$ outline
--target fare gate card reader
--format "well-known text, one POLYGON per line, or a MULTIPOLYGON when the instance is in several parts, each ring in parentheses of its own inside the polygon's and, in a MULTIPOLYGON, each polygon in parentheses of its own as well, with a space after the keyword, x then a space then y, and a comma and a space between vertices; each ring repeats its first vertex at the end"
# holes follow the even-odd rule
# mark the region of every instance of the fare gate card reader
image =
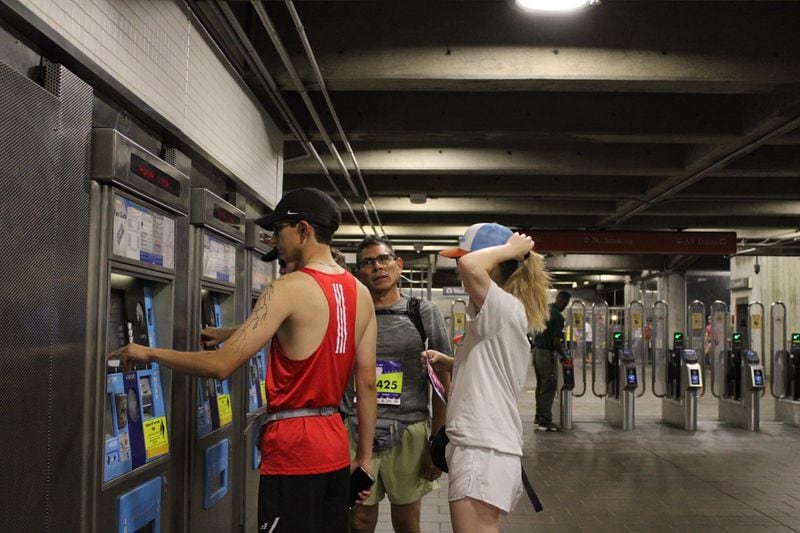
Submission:
POLYGON ((570 356, 563 358, 562 365, 562 380, 563 378, 562 390, 574 390, 575 386, 574 367, 573 360, 570 356))
POLYGON ((747 386, 748 390, 760 390, 765 387, 764 370, 761 364, 757 353, 751 350, 744 350, 742 353, 743 360, 747 367, 746 375, 748 379, 747 386))
POLYGON ((702 379, 702 372, 696 351, 692 349, 684 349, 681 351, 682 357, 682 361, 684 382, 687 390, 698 389, 702 388, 703 384, 702 379))
POLYGON ((787 396, 795 401, 800 400, 800 333, 792 333, 790 349, 786 355, 785 374, 786 372, 785 384, 787 396))
POLYGON ((638 386, 637 370, 633 353, 629 350, 623 350, 620 359, 620 365, 624 370, 625 379, 624 390, 629 391, 635 390, 638 386))

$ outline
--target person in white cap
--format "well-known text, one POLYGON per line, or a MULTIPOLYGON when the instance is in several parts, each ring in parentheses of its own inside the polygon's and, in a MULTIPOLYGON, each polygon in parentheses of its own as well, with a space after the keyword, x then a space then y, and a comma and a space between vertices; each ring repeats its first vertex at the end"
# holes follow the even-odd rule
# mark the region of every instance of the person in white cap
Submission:
POLYGON ((459 247, 442 251, 441 255, 458 259, 458 272, 470 297, 468 312, 472 319, 461 346, 453 359, 431 349, 422 353, 440 373, 452 368, 452 384, 446 419, 446 432, 450 440, 446 448, 446 457, 449 470, 449 498, 452 524, 455 532, 500 532, 500 515, 511 511, 522 493, 521 468, 522 444, 522 425, 516 399, 526 380, 529 349, 527 332, 542 330, 547 314, 547 290, 549 283, 542 256, 532 252, 534 244, 530 236, 513 232, 507 227, 494 223, 471 225, 460 239, 459 247))

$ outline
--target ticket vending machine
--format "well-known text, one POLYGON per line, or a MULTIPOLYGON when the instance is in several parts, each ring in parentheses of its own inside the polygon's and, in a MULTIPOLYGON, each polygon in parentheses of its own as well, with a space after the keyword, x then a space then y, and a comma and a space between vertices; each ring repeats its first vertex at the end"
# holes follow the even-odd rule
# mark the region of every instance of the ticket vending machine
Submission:
POLYGON ((662 397, 662 422, 689 431, 697 431, 697 403, 698 393, 703 387, 703 378, 700 362, 696 351, 685 347, 685 341, 683 332, 674 332, 673 337, 673 347, 668 353, 664 375, 666 376, 665 393, 662 397))
POLYGON ((173 422, 172 397, 173 376, 170 370, 155 363, 138 365, 125 371, 116 360, 109 360, 106 354, 131 342, 152 347, 173 348, 176 293, 185 295, 186 271, 187 240, 190 193, 189 177, 113 129, 94 129, 93 136, 91 196, 100 246, 97 286, 98 352, 98 383, 95 410, 98 429, 95 433, 97 531, 158 531, 166 529, 180 503, 172 500, 168 486, 179 486, 171 462, 173 422))
POLYGON ((607 394, 605 398, 605 419, 610 425, 626 430, 632 430, 635 426, 635 392, 639 385, 636 362, 632 351, 624 347, 624 340, 622 331, 617 331, 612 333, 612 348, 607 355, 607 394))
MULTIPOLYGON (((241 418, 243 377, 244 370, 240 368, 227 379, 195 378, 190 389, 190 414, 192 421, 188 531, 226 531, 238 529, 241 518, 240 502, 234 501, 235 485, 241 483, 241 478, 236 479, 234 466, 241 461, 238 443, 242 422, 241 418)), ((240 324, 244 318, 244 307, 238 303, 244 292, 244 213, 207 189, 196 188, 191 190, 190 237, 191 246, 189 292, 192 303, 190 335, 195 344, 194 349, 203 349, 200 332, 203 327, 225 327, 240 324)))
MULTIPOLYGON (((245 531, 255 531, 257 527, 258 491, 260 476, 260 428, 263 422, 267 404, 266 391, 267 345, 250 359, 246 368, 246 385, 243 389, 244 394, 242 418, 245 422, 241 437, 243 462, 240 466, 243 483, 244 521, 245 531)), ((259 226, 252 220, 247 220, 245 231, 245 256, 247 288, 248 311, 253 311, 264 289, 275 279, 277 270, 277 260, 267 261, 263 258, 271 249, 271 234, 259 226)))
POLYGON ((725 371, 726 381, 724 395, 719 398, 719 419, 732 425, 752 431, 759 431, 760 407, 760 397, 765 387, 765 374, 758 355, 755 351, 744 348, 742 332, 733 333, 731 347, 725 359, 726 363, 725 371))

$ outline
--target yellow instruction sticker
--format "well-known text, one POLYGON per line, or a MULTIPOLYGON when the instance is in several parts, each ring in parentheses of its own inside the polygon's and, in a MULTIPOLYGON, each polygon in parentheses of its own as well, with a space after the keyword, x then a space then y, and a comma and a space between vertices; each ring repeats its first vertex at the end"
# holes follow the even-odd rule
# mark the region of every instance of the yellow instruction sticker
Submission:
POLYGON ((166 417, 162 416, 143 421, 143 429, 146 453, 147 461, 168 453, 169 451, 169 444, 166 417))
POLYGON ((223 426, 232 423, 232 414, 231 399, 229 394, 222 394, 218 396, 218 407, 220 423, 220 426, 223 426))

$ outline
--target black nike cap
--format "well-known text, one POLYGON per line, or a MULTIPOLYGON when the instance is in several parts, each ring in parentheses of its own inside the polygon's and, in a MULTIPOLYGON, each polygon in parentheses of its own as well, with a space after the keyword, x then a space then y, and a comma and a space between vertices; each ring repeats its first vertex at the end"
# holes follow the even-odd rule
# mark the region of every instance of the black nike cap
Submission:
POLYGON ((259 218, 255 222, 266 229, 272 231, 276 223, 285 220, 304 220, 312 224, 330 229, 335 232, 341 223, 341 214, 339 208, 331 197, 325 193, 315 188, 302 188, 290 191, 283 196, 272 213, 259 218))

